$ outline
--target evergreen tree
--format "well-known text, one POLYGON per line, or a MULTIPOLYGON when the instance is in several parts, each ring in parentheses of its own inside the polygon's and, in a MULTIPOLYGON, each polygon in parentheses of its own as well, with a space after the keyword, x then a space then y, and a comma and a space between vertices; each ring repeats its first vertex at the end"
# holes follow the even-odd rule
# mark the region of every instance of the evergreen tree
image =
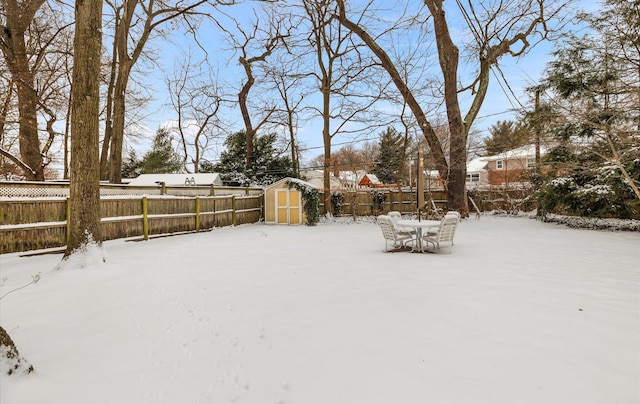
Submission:
POLYGON ((556 59, 547 67, 542 88, 549 90, 554 110, 562 112, 562 119, 553 129, 558 146, 545 159, 553 164, 547 172, 538 195, 544 209, 551 211, 560 211, 587 216, 601 216, 632 217, 640 207, 640 161, 637 156, 640 145, 638 127, 639 106, 637 97, 640 50, 637 46, 640 22, 639 3, 605 1, 605 8, 598 17, 582 16, 592 29, 588 35, 574 39, 555 54, 556 59))
POLYGON ((145 154, 142 161, 142 173, 148 174, 159 173, 177 173, 181 171, 182 165, 180 157, 174 150, 172 146, 172 139, 170 133, 165 129, 159 129, 157 132, 152 145, 152 149, 145 154))
POLYGON ((484 142, 485 150, 487 155, 494 155, 517 148, 525 144, 527 140, 527 133, 523 126, 512 121, 508 120, 506 121, 498 121, 489 128, 490 137, 484 138, 484 142))
POLYGON ((242 185, 257 184, 269 184, 286 177, 296 177, 293 161, 275 148, 276 134, 265 135, 254 138, 254 148, 251 166, 247 168, 246 161, 246 137, 244 131, 240 131, 228 136, 224 143, 226 149, 221 153, 219 162, 211 167, 211 171, 221 173, 224 180, 238 182, 242 185))
POLYGON ((393 128, 389 127, 380 134, 379 151, 376 160, 377 162, 373 172, 383 183, 397 183, 402 172, 402 163, 404 160, 405 149, 404 148, 404 137, 393 128))
POLYGON ((123 161, 122 170, 122 174, 123 178, 135 178, 141 174, 142 170, 143 161, 138 158, 135 150, 131 149, 128 154, 123 161))

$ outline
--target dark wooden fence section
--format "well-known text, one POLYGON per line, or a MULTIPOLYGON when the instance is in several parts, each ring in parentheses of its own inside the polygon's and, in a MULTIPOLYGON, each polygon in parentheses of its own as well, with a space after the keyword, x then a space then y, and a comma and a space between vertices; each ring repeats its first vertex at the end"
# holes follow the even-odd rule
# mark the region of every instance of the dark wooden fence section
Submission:
MULTIPOLYGON (((219 227, 259 222, 263 216, 263 194, 257 195, 240 195, 182 197, 176 196, 117 196, 101 198, 102 236, 104 240, 135 237, 146 239, 150 236, 170 233, 199 231, 219 227)), ((68 198, 51 197, 46 199, 40 198, 0 198, 0 254, 6 253, 65 246, 68 212, 68 198)))

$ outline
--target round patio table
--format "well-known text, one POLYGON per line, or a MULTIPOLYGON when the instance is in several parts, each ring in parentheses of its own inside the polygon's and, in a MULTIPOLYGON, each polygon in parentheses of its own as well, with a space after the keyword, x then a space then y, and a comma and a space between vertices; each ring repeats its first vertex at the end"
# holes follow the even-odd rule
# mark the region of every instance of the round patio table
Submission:
POLYGON ((408 219, 406 220, 399 220, 397 223, 398 226, 406 227, 410 227, 415 229, 416 238, 411 252, 425 252, 423 248, 422 235, 423 229, 427 229, 436 227, 440 227, 441 221, 435 220, 426 220, 408 219))

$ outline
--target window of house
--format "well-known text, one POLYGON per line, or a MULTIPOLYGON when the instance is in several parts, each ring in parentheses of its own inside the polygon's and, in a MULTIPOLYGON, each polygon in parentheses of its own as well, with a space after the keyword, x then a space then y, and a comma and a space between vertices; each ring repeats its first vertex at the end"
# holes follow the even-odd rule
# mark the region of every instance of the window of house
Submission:
POLYGON ((526 161, 527 167, 528 168, 530 168, 535 167, 536 164, 535 157, 527 157, 527 163, 526 161))
POLYGON ((467 177, 466 182, 469 183, 479 183, 480 181, 480 174, 478 173, 470 173, 472 174, 467 174, 467 177))
POLYGON ((504 170, 504 161, 502 160, 496 160, 496 169, 502 170, 503 168, 504 170))

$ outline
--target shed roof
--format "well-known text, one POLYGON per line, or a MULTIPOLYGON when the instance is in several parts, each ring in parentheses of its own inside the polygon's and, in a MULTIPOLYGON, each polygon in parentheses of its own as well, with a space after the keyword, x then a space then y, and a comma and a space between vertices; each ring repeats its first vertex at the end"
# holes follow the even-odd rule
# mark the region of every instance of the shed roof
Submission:
POLYGON ((264 188, 270 188, 279 186, 283 184, 283 183, 294 182, 298 183, 307 187, 313 188, 316 189, 323 189, 312 183, 299 179, 298 178, 286 177, 267 186, 264 188))

